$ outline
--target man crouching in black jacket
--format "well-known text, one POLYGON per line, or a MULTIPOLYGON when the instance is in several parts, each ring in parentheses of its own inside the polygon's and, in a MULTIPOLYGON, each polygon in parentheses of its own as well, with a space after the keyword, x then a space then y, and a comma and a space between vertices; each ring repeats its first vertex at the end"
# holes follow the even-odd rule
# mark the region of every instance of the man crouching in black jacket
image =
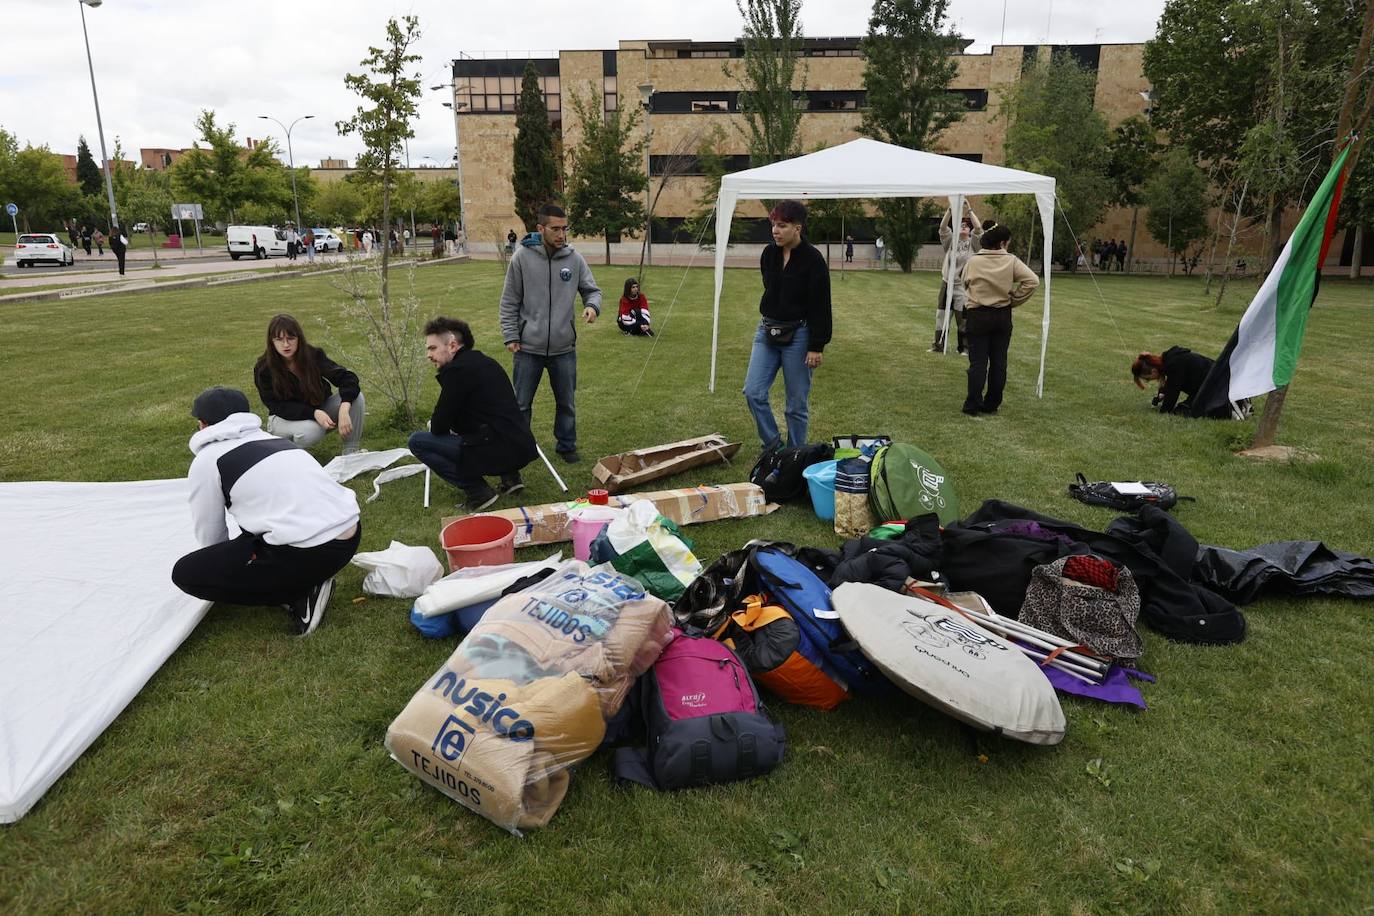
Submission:
POLYGON ((517 404, 511 382, 500 364, 476 349, 470 326, 462 320, 439 317, 425 325, 427 358, 438 368, 437 378, 441 391, 427 431, 414 432, 407 443, 411 452, 440 477, 466 492, 465 508, 471 512, 483 511, 503 496, 524 489, 519 471, 537 456, 536 444, 527 422, 517 404), (499 490, 490 486, 484 475, 500 475, 499 490))

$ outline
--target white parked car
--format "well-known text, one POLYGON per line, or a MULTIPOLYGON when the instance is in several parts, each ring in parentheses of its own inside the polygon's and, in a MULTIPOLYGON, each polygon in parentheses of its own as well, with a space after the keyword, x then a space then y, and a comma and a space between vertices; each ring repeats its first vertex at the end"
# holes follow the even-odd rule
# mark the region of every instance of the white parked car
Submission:
POLYGON ((288 256, 286 231, 268 226, 229 226, 226 233, 226 243, 228 252, 233 260, 246 256, 260 259, 272 256, 288 256))
POLYGON ((343 250, 343 241, 329 229, 323 228, 315 228, 311 230, 314 234, 316 253, 337 252, 343 250))
POLYGON ((138 222, 132 228, 133 233, 147 233, 149 230, 149 224, 145 222, 138 222))
POLYGON ((22 268, 41 263, 48 263, 60 266, 71 266, 74 262, 74 254, 72 249, 62 242, 54 233, 26 233, 18 236, 14 251, 14 257, 18 267, 22 268))

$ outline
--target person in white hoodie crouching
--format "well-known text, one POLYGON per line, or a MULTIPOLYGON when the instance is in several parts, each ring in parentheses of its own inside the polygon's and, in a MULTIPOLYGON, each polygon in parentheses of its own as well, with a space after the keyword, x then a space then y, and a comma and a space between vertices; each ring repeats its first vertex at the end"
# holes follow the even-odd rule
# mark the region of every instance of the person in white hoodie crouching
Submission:
POLYGON ((359 545, 362 530, 355 493, 331 479, 306 450, 262 430, 260 417, 251 413, 246 395, 236 389, 214 387, 196 397, 191 414, 200 424, 188 445, 195 456, 189 469, 190 499, 195 535, 203 547, 179 559, 172 570, 173 582, 186 593, 205 600, 251 606, 281 605, 287 610, 299 635, 310 634, 319 624, 332 592, 333 577, 351 560, 359 545), (226 510, 241 532, 231 539, 226 519, 226 510))

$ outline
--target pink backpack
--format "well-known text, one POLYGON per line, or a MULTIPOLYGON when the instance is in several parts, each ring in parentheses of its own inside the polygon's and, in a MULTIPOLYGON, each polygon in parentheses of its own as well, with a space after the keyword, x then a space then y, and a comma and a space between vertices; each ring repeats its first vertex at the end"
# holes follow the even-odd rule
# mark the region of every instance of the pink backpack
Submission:
POLYGON ((648 747, 618 748, 611 761, 612 776, 619 782, 632 782, 662 790, 708 785, 750 778, 769 772, 781 763, 786 747, 785 729, 767 713, 747 669, 730 648, 712 639, 688 637, 675 629, 675 638, 639 682, 637 699, 648 747))

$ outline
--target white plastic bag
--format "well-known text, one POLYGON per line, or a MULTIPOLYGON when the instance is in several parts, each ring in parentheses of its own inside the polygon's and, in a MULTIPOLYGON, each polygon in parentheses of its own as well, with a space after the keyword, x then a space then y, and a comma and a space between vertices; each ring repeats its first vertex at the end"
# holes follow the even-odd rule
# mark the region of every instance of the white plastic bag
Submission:
POLYGON ((385 551, 357 553, 350 562, 368 571, 362 586, 365 593, 383 597, 417 597, 444 574, 443 568, 431 548, 422 546, 408 546, 393 540, 385 551))

